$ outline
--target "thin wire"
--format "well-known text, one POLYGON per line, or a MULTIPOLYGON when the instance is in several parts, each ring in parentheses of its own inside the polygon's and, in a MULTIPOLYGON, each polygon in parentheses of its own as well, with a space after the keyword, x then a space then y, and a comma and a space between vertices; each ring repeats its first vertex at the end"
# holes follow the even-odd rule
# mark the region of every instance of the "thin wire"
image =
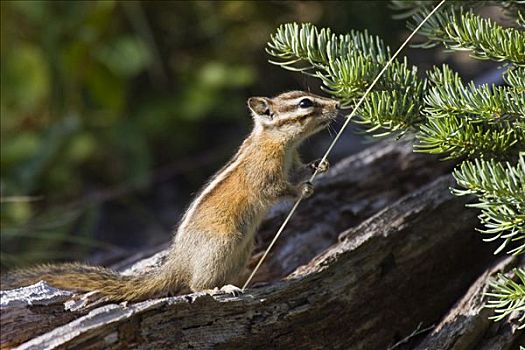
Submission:
MULTIPOLYGON (((447 0, 442 0, 423 20, 412 32, 394 54, 372 82, 346 119, 343 125, 321 159, 320 164, 324 163, 335 145, 351 120, 367 96, 391 64, 401 51, 424 24, 443 4, 447 0)), ((278 230, 267 249, 242 287, 243 292, 249 284, 269 253, 291 218, 304 197, 302 193, 293 206, 278 230)), ((311 182, 315 179, 319 172, 319 168, 316 168, 309 180, 311 182)))

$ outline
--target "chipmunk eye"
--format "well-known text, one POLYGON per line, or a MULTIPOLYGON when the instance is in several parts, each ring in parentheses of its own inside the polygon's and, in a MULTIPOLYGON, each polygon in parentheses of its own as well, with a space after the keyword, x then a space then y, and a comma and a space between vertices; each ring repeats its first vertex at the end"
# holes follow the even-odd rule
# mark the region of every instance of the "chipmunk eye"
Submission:
POLYGON ((301 108, 308 108, 313 106, 313 103, 311 99, 305 98, 300 101, 298 106, 301 108))

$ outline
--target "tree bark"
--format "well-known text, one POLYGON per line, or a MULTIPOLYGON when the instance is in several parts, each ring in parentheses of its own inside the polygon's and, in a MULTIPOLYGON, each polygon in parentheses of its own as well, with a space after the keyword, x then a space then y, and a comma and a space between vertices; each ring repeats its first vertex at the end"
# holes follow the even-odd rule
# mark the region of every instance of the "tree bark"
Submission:
POLYGON ((505 258, 493 264, 475 281, 464 296, 454 306, 415 350, 428 350, 451 349, 459 350, 470 349, 488 350, 493 349, 507 350, 518 349, 519 344, 525 344, 523 331, 518 329, 519 316, 516 311, 505 323, 495 324, 489 318, 491 311, 483 307, 488 298, 483 294, 489 291, 488 282, 492 279, 496 278, 497 274, 507 272, 518 264, 523 265, 524 261, 514 256, 505 258))
MULTIPOLYGON (((468 198, 452 197, 448 188, 454 184, 448 175, 435 178, 450 170, 450 164, 412 153, 410 143, 381 144, 341 162, 318 181, 314 197, 305 201, 257 277, 260 283, 240 297, 200 293, 152 300, 133 304, 113 304, 87 309, 70 302, 68 311, 60 309, 64 299, 36 307, 25 303, 2 305, 2 344, 4 348, 18 344, 20 349, 174 349, 243 348, 360 349, 413 348, 422 340, 423 334, 399 343, 421 325, 427 327, 443 319, 435 329, 441 329, 437 334, 454 333, 458 339, 463 336, 462 328, 445 326, 464 318, 451 316, 458 309, 466 309, 460 298, 471 300, 494 269, 493 246, 483 243, 474 228, 478 223, 476 210, 464 208, 468 198), (46 327, 39 328, 29 320, 36 315, 53 315, 46 327), (16 317, 16 308, 30 316, 16 317), (15 331, 22 328, 28 330, 22 334, 15 331)), ((263 251, 290 206, 285 204, 271 211, 261 228, 257 250, 263 251)), ((164 256, 162 251, 154 257, 128 267, 128 273, 141 272, 161 264, 164 256)), ((453 344, 441 349, 454 349, 459 340, 441 343, 431 341, 437 337, 434 330, 433 336, 423 340, 418 349, 437 349, 438 344, 453 344)), ((464 326, 478 322, 488 325, 485 312, 477 303, 464 326)), ((513 327, 507 334, 507 344, 513 344, 521 333, 513 327)), ((22 289, 1 294, 15 300, 22 289)), ((484 346, 478 336, 474 346, 484 346)), ((468 344, 463 349, 475 349, 468 344)))

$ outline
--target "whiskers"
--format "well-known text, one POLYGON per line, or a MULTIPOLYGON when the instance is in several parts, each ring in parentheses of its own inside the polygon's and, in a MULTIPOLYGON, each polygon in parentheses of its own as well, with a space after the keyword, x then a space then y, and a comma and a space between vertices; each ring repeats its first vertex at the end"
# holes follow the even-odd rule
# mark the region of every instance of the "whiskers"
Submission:
POLYGON ((326 129, 328 132, 328 133, 332 139, 333 139, 336 134, 336 130, 333 127, 331 122, 330 125, 329 123, 326 129))
POLYGON ((343 118, 344 120, 344 114, 343 114, 339 112, 335 118, 328 124, 326 129, 332 139, 337 135, 337 131, 335 127, 335 125, 336 125, 340 126, 342 123, 343 118))

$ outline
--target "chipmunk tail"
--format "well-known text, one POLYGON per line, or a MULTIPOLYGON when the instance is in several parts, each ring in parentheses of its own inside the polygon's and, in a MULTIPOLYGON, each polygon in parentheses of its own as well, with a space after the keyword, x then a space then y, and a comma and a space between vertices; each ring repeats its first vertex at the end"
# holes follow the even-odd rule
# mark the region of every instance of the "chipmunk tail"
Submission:
POLYGON ((108 301, 138 301, 173 293, 178 287, 177 281, 163 278, 162 274, 149 274, 134 276, 126 276, 107 268, 73 263, 65 264, 48 264, 14 271, 1 278, 1 289, 13 289, 33 284, 43 280, 52 286, 57 288, 81 292, 96 291, 108 301))

